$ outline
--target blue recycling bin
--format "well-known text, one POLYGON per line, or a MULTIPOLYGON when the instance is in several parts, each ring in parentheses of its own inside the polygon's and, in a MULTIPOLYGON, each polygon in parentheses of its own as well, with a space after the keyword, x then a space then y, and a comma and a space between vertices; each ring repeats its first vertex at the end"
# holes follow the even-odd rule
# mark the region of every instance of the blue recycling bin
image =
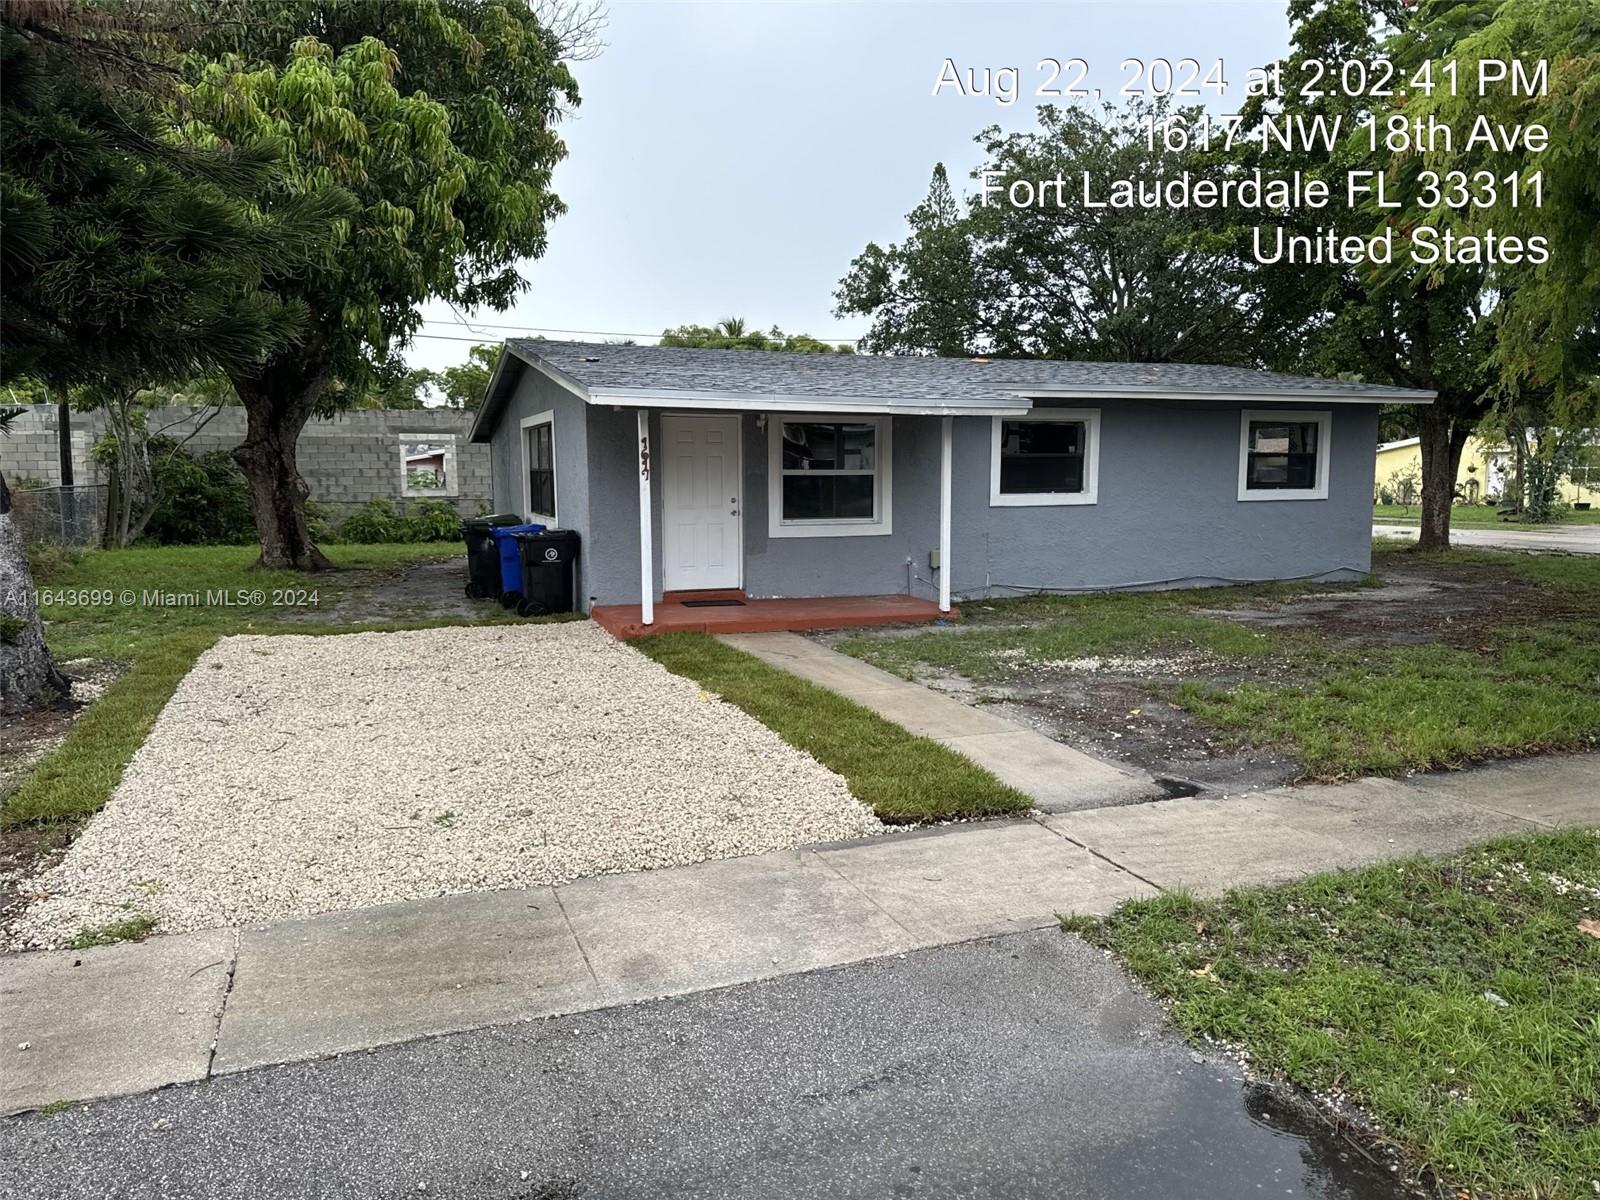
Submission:
POLYGON ((541 532, 547 527, 538 523, 491 527, 488 532, 493 537, 498 553, 500 568, 502 603, 509 595, 513 607, 521 593, 522 579, 521 556, 516 534, 541 532))

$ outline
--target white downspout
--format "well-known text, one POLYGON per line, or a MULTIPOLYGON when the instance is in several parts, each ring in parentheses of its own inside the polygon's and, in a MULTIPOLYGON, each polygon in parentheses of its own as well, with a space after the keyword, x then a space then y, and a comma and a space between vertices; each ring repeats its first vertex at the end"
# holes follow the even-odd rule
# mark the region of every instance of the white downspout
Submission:
POLYGON ((653 584, 653 548, 651 502, 651 458, 647 410, 641 408, 637 413, 639 480, 641 611, 642 623, 647 626, 653 624, 654 616, 653 584))
POLYGON ((940 561, 938 606, 941 612, 949 612, 951 608, 950 584, 951 574, 951 526, 953 439, 953 417, 944 416, 941 423, 941 452, 939 530, 939 551, 940 561))

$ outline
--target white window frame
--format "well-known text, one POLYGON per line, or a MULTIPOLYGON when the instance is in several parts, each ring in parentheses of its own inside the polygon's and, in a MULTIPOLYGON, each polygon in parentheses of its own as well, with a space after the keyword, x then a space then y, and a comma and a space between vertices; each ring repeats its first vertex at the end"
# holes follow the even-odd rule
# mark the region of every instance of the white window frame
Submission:
POLYGON ((1332 410, 1246 410, 1241 411, 1238 477, 1238 501, 1253 501, 1327 500, 1329 495, 1330 461, 1332 452, 1331 433, 1332 410), (1317 481, 1314 487, 1307 489, 1252 489, 1248 487, 1249 443, 1249 429, 1252 421, 1264 421, 1314 423, 1318 425, 1317 444, 1317 481))
POLYGON ((770 538, 875 536, 892 534, 892 416, 872 414, 767 412, 766 417, 769 447, 768 468, 768 534, 770 538), (843 520, 788 521, 782 519, 782 426, 786 423, 873 424, 875 428, 875 517, 843 520))
POLYGON ((992 418, 991 442, 990 507, 1091 505, 1097 503, 1101 409, 1036 409, 1024 415, 992 418), (1081 423, 1085 424, 1084 486, 1082 491, 1075 493, 1001 493, 1001 453, 1004 422, 1037 421, 1055 423, 1081 423))
POLYGON ((532 501, 530 484, 531 464, 528 446, 528 430, 536 425, 550 424, 552 487, 553 508, 559 509, 558 480, 555 467, 557 450, 554 426, 554 410, 548 410, 520 420, 518 430, 522 506, 521 510, 527 521, 544 524, 553 528, 558 525, 556 512, 542 513, 532 511, 532 501))
POLYGON ((452 433, 404 433, 397 435, 400 461, 400 494, 403 499, 452 498, 459 494, 456 475, 457 461, 457 436, 452 433), (445 487, 440 489, 414 488, 409 484, 409 473, 406 461, 406 446, 419 443, 440 445, 443 450, 444 461, 445 487))

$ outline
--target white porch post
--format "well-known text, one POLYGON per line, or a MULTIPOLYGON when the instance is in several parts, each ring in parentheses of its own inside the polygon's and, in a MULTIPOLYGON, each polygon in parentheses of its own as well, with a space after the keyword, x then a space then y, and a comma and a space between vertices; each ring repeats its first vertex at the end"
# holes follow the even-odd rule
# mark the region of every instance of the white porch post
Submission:
POLYGON ((939 555, 940 561, 938 606, 941 612, 949 612, 951 608, 950 588, 951 570, 951 507, 953 440, 953 417, 945 416, 941 422, 940 502, 939 515, 939 555))
POLYGON ((638 409, 637 415, 639 486, 641 608, 642 624, 653 625, 653 548, 651 506, 651 457, 647 409, 638 409))

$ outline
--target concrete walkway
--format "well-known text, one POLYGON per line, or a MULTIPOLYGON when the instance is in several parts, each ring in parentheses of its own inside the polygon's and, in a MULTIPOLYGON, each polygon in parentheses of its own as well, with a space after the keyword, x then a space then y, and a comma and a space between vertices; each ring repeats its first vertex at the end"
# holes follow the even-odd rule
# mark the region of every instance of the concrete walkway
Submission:
POLYGON ((1443 853, 1503 834, 1600 823, 1600 754, 1539 759, 1456 774, 1275 791, 1229 799, 1185 799, 937 829, 645 873, 587 879, 558 887, 473 894, 337 913, 265 926, 160 937, 138 944, 0 958, 0 1111, 8 1113, 62 1101, 97 1098, 432 1035, 715 988, 1052 924, 1061 913, 1105 913, 1122 900, 1180 886, 1205 894, 1413 853, 1443 853))
POLYGON ((914 733, 954 750, 1032 798, 1039 810, 1061 812, 1134 802, 1166 796, 1169 792, 1144 772, 1108 762, 1067 746, 1041 733, 892 674, 795 633, 722 634, 718 640, 837 693, 914 733))

